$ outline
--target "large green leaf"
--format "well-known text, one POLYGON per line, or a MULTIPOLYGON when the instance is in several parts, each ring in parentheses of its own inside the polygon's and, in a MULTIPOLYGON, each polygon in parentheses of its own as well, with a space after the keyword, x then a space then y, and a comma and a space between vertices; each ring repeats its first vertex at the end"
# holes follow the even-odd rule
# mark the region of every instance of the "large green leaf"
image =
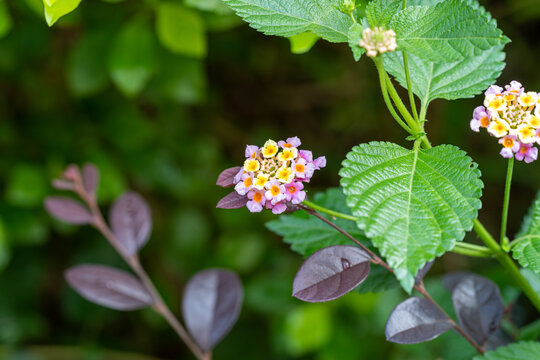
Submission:
POLYGON ((288 37, 304 32, 309 31, 331 42, 348 42, 348 29, 353 23, 350 17, 337 9, 338 2, 333 0, 222 0, 228 5, 240 16, 254 28, 268 35, 276 35, 288 37))
POLYGON ((530 208, 528 213, 523 222, 520 230, 516 236, 515 243, 512 247, 512 255, 522 266, 528 268, 537 273, 540 274, 540 191, 530 208))
POLYGON ((71 12, 77 8, 81 1, 82 0, 43 0, 45 17, 48 25, 51 26, 60 18, 65 15, 71 12))
POLYGON ((365 14, 368 21, 370 27, 382 26, 386 26, 393 16, 402 9, 402 0, 378 0, 370 2, 367 6, 365 14))
MULTIPOLYGON (((352 244, 351 241, 331 227, 320 220, 301 211, 288 215, 281 215, 278 220, 271 221, 266 224, 267 228, 276 233, 284 237, 285 242, 291 244, 291 249, 303 255, 308 256, 322 248, 332 245, 352 244)), ((350 211, 345 202, 345 197, 339 188, 332 188, 323 193, 317 193, 314 197, 313 201, 319 205, 343 213, 350 214, 350 211)), ((320 214, 331 220, 337 225, 359 240, 365 240, 363 232, 359 230, 353 221, 341 219, 331 219, 328 215, 320 214)))
POLYGON ((296 54, 303 54, 308 52, 315 44, 319 40, 319 36, 316 35, 310 32, 305 32, 289 37, 291 53, 296 54))
POLYGON ((116 86, 127 96, 133 96, 139 93, 145 86, 154 72, 156 64, 156 58, 155 54, 156 48, 155 39, 152 30, 149 25, 144 21, 136 19, 130 22, 120 31, 115 40, 109 56, 109 71, 112 79, 116 86))
POLYGON ((502 346, 492 351, 487 352, 482 356, 478 356, 474 357, 474 360, 527 360, 538 359, 540 352, 540 342, 524 342, 514 343, 506 346, 502 346))
POLYGON ((340 173, 342 186, 347 197, 347 202, 358 219, 357 223, 385 258, 406 291, 410 291, 414 283, 414 278, 418 270, 427 262, 453 248, 456 242, 462 240, 466 231, 471 229, 478 210, 481 206, 480 198, 483 186, 477 166, 464 152, 454 146, 444 145, 425 150, 418 149, 410 150, 395 144, 384 142, 372 142, 354 147, 348 154, 340 173))
POLYGON ((180 4, 164 2, 157 7, 157 18, 156 27, 158 38, 164 47, 177 54, 192 56, 198 58, 204 58, 207 51, 205 28, 203 20, 197 11, 185 7, 180 4))
POLYGON ((397 34, 398 49, 407 51, 414 54, 423 59, 430 61, 447 61, 451 62, 458 61, 471 56, 478 56, 493 47, 503 45, 509 41, 497 27, 496 22, 486 18, 486 12, 483 8, 472 5, 476 2, 457 0, 447 0, 432 6, 414 6, 408 7, 395 15, 389 25, 397 34))
MULTIPOLYGON (((408 60, 412 89, 415 94, 420 98, 423 103, 428 103, 435 99, 440 98, 451 100, 455 99, 472 97, 480 93, 494 83, 505 66, 505 54, 502 50, 504 46, 497 46, 486 50, 477 56, 473 56, 454 62, 431 62, 420 58, 413 54, 408 54, 408 60)), ((402 86, 406 88, 406 79, 403 64, 403 56, 401 52, 385 53, 383 57, 386 70, 396 78, 402 86)))

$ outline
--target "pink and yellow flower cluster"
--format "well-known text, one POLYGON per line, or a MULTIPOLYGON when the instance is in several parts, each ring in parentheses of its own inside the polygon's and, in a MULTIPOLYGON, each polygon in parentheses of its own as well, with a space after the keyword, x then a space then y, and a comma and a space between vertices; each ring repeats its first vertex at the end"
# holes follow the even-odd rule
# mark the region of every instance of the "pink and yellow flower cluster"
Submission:
POLYGON ((522 85, 518 81, 513 81, 504 88, 494 85, 490 86, 485 93, 484 106, 480 106, 475 109, 470 124, 472 130, 478 132, 483 126, 489 134, 499 139, 499 143, 503 146, 500 155, 508 159, 514 157, 518 160, 529 163, 537 159, 538 149, 533 145, 540 144, 540 95, 535 92, 526 92, 522 85))
POLYGON ((325 156, 314 159, 311 151, 298 149, 302 141, 297 137, 293 137, 283 141, 268 140, 261 148, 251 144, 246 147, 245 154, 246 160, 241 168, 232 168, 224 171, 218 180, 218 185, 227 186, 227 176, 234 176, 230 181, 236 191, 220 201, 217 207, 228 208, 236 208, 245 201, 245 206, 252 212, 260 212, 263 208, 270 209, 275 215, 284 212, 288 205, 301 203, 306 197, 303 183, 309 182, 315 171, 323 168, 326 164, 325 156), (234 170, 234 175, 230 172, 234 170))

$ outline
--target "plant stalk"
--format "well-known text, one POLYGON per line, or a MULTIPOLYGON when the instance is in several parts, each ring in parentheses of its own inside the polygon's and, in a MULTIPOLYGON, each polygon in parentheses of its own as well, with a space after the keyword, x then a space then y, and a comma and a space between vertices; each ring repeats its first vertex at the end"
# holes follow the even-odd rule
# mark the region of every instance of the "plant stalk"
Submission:
POLYGON ((502 215, 501 225, 500 238, 500 242, 501 246, 504 244, 506 235, 507 222, 509 203, 511 184, 513 172, 514 159, 513 155, 508 161, 507 173, 505 187, 502 215))
POLYGON ((130 267, 151 295, 155 302, 152 308, 165 319, 181 339, 195 356, 198 360, 211 360, 211 352, 204 353, 198 346, 178 320, 172 313, 164 301, 138 259, 137 255, 131 255, 125 252, 114 234, 108 226, 99 209, 95 196, 88 194, 81 183, 77 182, 75 185, 75 191, 88 206, 93 216, 93 225, 108 241, 130 267))

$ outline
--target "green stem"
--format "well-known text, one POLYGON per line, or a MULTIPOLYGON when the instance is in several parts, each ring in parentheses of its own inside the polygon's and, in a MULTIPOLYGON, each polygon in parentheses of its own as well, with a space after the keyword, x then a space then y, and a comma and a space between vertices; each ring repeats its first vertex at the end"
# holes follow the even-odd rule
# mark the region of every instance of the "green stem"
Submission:
POLYGON ((491 258, 493 255, 492 251, 488 248, 481 246, 476 245, 462 242, 457 242, 455 246, 452 250, 452 252, 459 254, 473 257, 486 258, 491 258))
POLYGON ((509 202, 511 184, 513 171, 514 157, 511 157, 508 161, 508 165, 507 172, 505 188, 503 205, 502 216, 501 226, 500 241, 501 246, 504 242, 506 234, 507 222, 509 202))
POLYGON ((346 214, 331 210, 318 205, 308 201, 304 201, 301 203, 312 209, 329 215, 338 218, 340 218, 352 221, 356 221, 358 219, 357 218, 351 215, 346 214))
POLYGON ((480 238, 491 251, 500 264, 508 271, 516 283, 522 290, 536 308, 540 311, 540 297, 533 289, 527 280, 523 276, 516 265, 506 252, 502 250, 497 242, 485 228, 477 218, 473 222, 475 231, 480 238))
MULTIPOLYGON (((413 116, 416 122, 421 126, 422 126, 419 121, 418 115, 414 98, 414 93, 413 95, 411 81, 409 71, 408 60, 406 51, 403 51, 403 60, 406 78, 408 94, 409 94, 409 99, 413 116)), ((404 3, 403 7, 407 6, 406 5, 406 1, 404 1, 404 3)))
POLYGON ((417 132, 413 131, 407 124, 405 124, 395 110, 389 98, 388 91, 386 83, 386 73, 381 63, 380 59, 374 58, 374 62, 376 66, 378 72, 381 89, 385 103, 389 111, 399 125, 409 133, 409 134, 413 135, 417 132))
POLYGON ((357 23, 357 22, 352 12, 349 13, 351 20, 352 18, 353 23, 357 23))
POLYGON ((419 125, 414 119, 405 106, 402 101, 394 86, 384 68, 381 61, 381 65, 384 77, 387 84, 388 92, 394 103, 401 114, 411 129, 417 133, 421 132, 422 130, 419 125))

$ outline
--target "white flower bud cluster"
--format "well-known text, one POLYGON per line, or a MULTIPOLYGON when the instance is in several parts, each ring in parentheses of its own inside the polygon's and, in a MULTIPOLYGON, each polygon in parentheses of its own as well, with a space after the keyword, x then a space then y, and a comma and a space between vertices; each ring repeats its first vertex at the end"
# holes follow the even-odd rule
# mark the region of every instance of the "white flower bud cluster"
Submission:
POLYGON ((360 46, 366 49, 368 57, 374 57, 380 54, 391 51, 395 51, 397 47, 396 38, 396 33, 392 30, 385 30, 380 27, 375 27, 374 29, 368 28, 364 29, 362 36, 362 38, 359 42, 360 46))

